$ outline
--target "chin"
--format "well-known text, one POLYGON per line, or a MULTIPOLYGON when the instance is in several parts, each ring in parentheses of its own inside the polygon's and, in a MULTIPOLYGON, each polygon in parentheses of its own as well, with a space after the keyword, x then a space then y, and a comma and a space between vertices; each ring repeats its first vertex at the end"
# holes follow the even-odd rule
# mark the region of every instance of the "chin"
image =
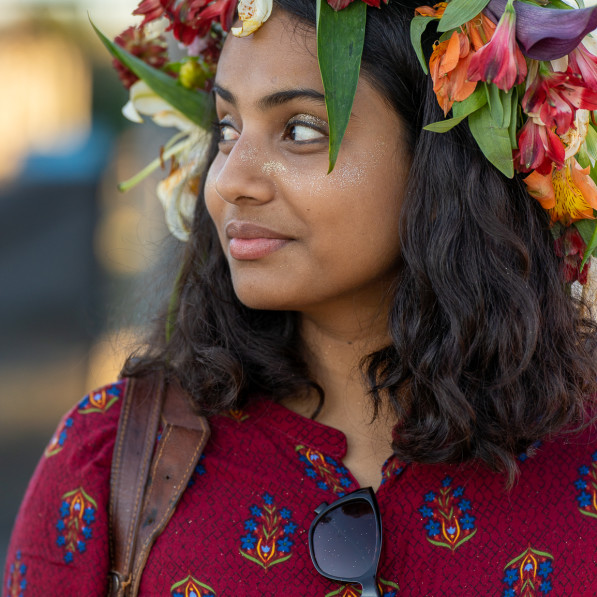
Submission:
POLYGON ((252 284, 238 284, 233 282, 233 286, 236 296, 242 304, 249 308, 259 310, 293 310, 292 305, 296 303, 290 299, 286 292, 281 292, 279 287, 275 289, 267 286, 252 284))

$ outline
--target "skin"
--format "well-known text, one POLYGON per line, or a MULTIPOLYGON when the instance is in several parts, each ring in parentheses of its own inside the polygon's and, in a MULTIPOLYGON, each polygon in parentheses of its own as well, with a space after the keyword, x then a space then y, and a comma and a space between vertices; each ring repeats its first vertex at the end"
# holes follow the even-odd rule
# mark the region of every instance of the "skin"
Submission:
MULTIPOLYGON (((249 38, 228 37, 219 62, 216 80, 216 104, 221 131, 220 149, 206 179, 205 202, 228 260, 235 292, 243 303, 254 309, 293 310, 300 313, 307 361, 326 394, 325 405, 317 419, 346 433, 348 449, 344 462, 362 486, 380 486, 382 463, 391 453, 392 418, 384 413, 371 425, 370 399, 359 371, 359 362, 364 355, 387 344, 388 291, 399 267, 400 255, 398 222, 403 190, 410 161, 403 144, 400 119, 379 93, 361 77, 350 120, 335 170, 328 175, 328 131, 322 84, 318 68, 314 33, 295 32, 295 23, 284 12, 275 12, 265 25, 249 38), (277 250, 254 259, 236 259, 227 226, 236 222, 262 225, 284 238, 277 250), (280 92, 309 89, 309 96, 281 97, 280 92), (276 93, 279 101, 266 103, 276 93)), ((313 396, 299 396, 285 403, 288 408, 309 416, 317 399, 313 396)))

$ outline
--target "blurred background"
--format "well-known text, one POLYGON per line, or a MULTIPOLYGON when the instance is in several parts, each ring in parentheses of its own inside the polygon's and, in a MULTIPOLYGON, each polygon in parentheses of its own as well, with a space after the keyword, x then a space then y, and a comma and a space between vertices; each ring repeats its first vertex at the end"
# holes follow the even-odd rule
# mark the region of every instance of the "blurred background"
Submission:
POLYGON ((0 563, 4 562, 10 530, 29 477, 62 414, 92 388, 114 381, 127 354, 132 351, 173 286, 177 242, 169 236, 154 189, 160 173, 123 195, 115 187, 154 159, 161 144, 169 138, 169 132, 149 124, 142 126, 129 124, 119 112, 128 98, 111 66, 111 59, 92 31, 88 15, 110 39, 136 21, 130 16, 139 0, 0 0, 0 563))
POLYGON ((175 253, 176 241, 169 236, 155 191, 160 172, 124 195, 117 190, 117 183, 135 174, 158 155, 160 145, 168 139, 171 132, 148 124, 141 126, 128 123, 119 111, 129 98, 112 68, 110 57, 93 32, 88 17, 111 39, 139 19, 130 16, 139 0, 0 0, 0 562, 4 562, 9 534, 29 477, 62 414, 92 388, 115 380, 124 359, 147 328, 153 314, 161 306, 174 282, 167 272, 176 272, 176 267, 165 266, 175 253))

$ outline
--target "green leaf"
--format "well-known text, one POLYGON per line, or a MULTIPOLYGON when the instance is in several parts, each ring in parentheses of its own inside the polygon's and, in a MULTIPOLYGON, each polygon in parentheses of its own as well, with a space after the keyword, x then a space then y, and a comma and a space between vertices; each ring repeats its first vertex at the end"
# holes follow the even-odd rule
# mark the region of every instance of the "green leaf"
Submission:
MULTIPOLYGON (((549 0, 547 6, 548 8, 563 9, 574 9, 574 7, 567 3, 562 0, 549 0)), ((575 0, 579 8, 584 8, 584 3, 580 0, 575 0)))
POLYGON ((451 0, 447 6, 438 26, 438 31, 447 31, 450 29, 458 27, 477 16, 489 3, 489 0, 451 0))
POLYGON ((424 127, 424 130, 440 133, 444 133, 450 130, 456 126, 472 113, 484 106, 488 102, 482 85, 478 85, 474 92, 466 99, 460 102, 454 103, 452 110, 453 116, 452 118, 430 124, 424 127))
POLYGON ((575 157, 579 164, 583 169, 591 166, 591 161, 587 152, 585 146, 581 146, 575 157))
POLYGON ((411 20, 410 29, 410 36, 412 44, 418 59, 425 74, 428 74, 428 68, 422 47, 421 38, 428 25, 433 21, 437 20, 432 17, 416 16, 411 20))
POLYGON ((503 128, 504 124, 505 110, 504 102, 502 100, 501 91, 495 84, 490 84, 487 86, 489 97, 489 102, 492 118, 497 125, 503 128))
POLYGON ((518 148, 516 132, 517 134, 518 107, 518 87, 513 87, 511 97, 511 115, 510 119, 509 132, 511 147, 512 151, 513 150, 518 148))
POLYGON ((317 38, 318 60, 323 83, 330 132, 329 139, 329 168, 328 173, 332 171, 336 162, 341 142, 347 127, 358 82, 365 32, 367 4, 357 0, 341 11, 334 11, 325 0, 317 0, 317 38))
POLYGON ((448 31, 443 33, 442 34, 439 39, 440 42, 448 41, 456 30, 454 29, 452 29, 448 31))
POLYGON ((488 102, 494 122, 502 128, 509 128, 511 122, 513 111, 513 104, 512 100, 514 92, 514 88, 507 92, 500 89, 494 84, 490 83, 486 85, 486 93, 488 102))
POLYGON ((430 131, 430 132, 443 133, 447 132, 456 126, 465 119, 468 115, 462 115, 464 116, 455 117, 441 121, 438 121, 425 126, 424 130, 430 131))
POLYGON ((588 154, 590 158, 597 161, 597 132, 592 124, 589 124, 588 131, 586 138, 586 149, 588 154))
POLYGON ((584 241, 588 248, 591 241, 591 239, 597 226, 597 220, 593 220, 583 219, 585 220, 580 220, 574 223, 575 228, 576 227, 584 241))
POLYGON ((563 234, 564 230, 564 229, 563 225, 559 222, 555 222, 551 228, 550 227, 550 231, 554 240, 556 240, 563 234))
POLYGON ((213 117, 213 103, 209 94, 200 90, 189 90, 178 84, 176 80, 165 73, 150 66, 142 60, 131 54, 115 43, 106 38, 96 26, 90 22, 96 33, 109 52, 149 86, 154 92, 194 123, 206 129, 210 128, 213 117))
POLYGON ((454 117, 467 116, 487 104, 487 97, 486 97, 483 84, 478 84, 474 92, 469 97, 462 101, 454 103, 452 110, 454 117))
POLYGON ((476 141, 483 153, 490 162, 508 178, 513 178, 514 172, 510 136, 508 128, 503 128, 493 120, 490 107, 487 105, 470 115, 468 120, 470 129, 476 141))
POLYGON ((580 220, 574 224, 581 235, 587 246, 581 263, 580 270, 584 267, 588 259, 594 254, 597 249, 597 220, 580 220))

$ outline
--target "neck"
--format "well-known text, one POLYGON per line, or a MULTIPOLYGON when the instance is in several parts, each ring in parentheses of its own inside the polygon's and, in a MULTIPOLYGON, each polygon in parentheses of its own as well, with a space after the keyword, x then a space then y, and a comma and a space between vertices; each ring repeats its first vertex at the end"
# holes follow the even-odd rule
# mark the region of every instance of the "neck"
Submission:
MULTIPOLYGON (((381 466, 387 457, 391 455, 391 430, 395 421, 383 403, 377 417, 373 423, 373 403, 369 393, 369 388, 361 369, 361 362, 364 357, 388 344, 387 323, 387 311, 378 308, 358 313, 340 309, 336 307, 324 317, 322 313, 303 313, 301 323, 301 333, 306 349, 306 361, 314 378, 325 391, 325 403, 315 419, 322 423, 340 430, 346 435, 348 449, 344 463, 362 485, 378 486, 381 480, 381 466)), ((318 401, 317 396, 313 395, 306 399, 289 400, 285 403, 289 408, 305 416, 311 416, 318 401)))

